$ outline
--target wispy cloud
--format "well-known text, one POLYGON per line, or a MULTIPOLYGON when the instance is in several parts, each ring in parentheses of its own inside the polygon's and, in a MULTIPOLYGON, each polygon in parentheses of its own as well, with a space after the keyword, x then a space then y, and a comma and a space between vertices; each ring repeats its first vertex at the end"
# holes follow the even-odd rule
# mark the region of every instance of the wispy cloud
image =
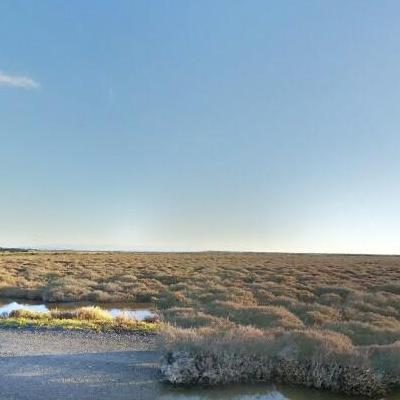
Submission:
POLYGON ((40 84, 31 78, 26 76, 10 75, 6 74, 0 70, 0 87, 10 87, 28 89, 36 89, 40 88, 40 84))

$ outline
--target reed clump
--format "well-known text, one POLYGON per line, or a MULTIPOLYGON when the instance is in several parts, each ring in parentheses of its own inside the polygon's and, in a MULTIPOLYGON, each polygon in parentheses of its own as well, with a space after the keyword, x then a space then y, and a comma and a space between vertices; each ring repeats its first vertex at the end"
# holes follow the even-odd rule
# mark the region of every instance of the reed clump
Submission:
POLYGON ((24 328, 29 327, 51 329, 86 330, 92 330, 100 332, 107 332, 111 331, 118 332, 138 332, 149 333, 156 332, 159 327, 158 321, 140 321, 124 316, 119 316, 114 318, 106 311, 98 307, 82 307, 75 310, 54 310, 44 313, 22 310, 16 310, 11 312, 7 315, 0 318, 0 327, 9 327, 24 328))

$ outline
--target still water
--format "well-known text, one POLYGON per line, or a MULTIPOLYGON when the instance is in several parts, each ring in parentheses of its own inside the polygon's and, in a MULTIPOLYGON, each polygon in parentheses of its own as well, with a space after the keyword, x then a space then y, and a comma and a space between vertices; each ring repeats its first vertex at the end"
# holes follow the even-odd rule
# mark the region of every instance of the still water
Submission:
MULTIPOLYGON (((267 385, 234 385, 224 388, 183 388, 165 387, 158 398, 164 400, 367 400, 362 397, 351 397, 318 390, 291 386, 285 386, 267 385)), ((400 393, 398 392, 380 399, 393 400, 400 400, 400 393)))
POLYGON ((99 304, 89 303, 56 303, 46 304, 35 302, 30 302, 26 301, 19 303, 18 301, 6 300, 0 300, 0 316, 7 316, 11 311, 18 310, 24 310, 38 312, 47 312, 52 309, 73 309, 84 306, 99 306, 109 312, 114 317, 122 315, 138 320, 144 320, 144 319, 156 316, 156 315, 149 305, 140 305, 124 303, 117 303, 109 304, 103 303, 99 304))

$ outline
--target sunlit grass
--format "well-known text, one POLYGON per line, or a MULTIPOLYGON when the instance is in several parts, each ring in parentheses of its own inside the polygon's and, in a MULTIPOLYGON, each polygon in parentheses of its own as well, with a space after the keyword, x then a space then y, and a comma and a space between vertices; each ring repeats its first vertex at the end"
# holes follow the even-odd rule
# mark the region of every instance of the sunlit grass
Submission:
POLYGON ((67 311, 61 311, 55 310, 45 313, 41 313, 23 310, 19 310, 11 312, 8 317, 0 318, 0 326, 5 327, 25 328, 29 327, 34 328, 59 329, 70 330, 91 330, 99 332, 145 332, 149 333, 157 331, 159 324, 136 320, 122 316, 114 318, 104 310, 98 307, 83 307, 75 310, 67 311))
POLYGON ((286 329, 313 328, 337 331, 349 337, 355 345, 390 344, 400 338, 400 257, 376 256, 304 255, 241 253, 124 253, 34 252, 30 253, 0 253, 0 297, 26 298, 50 302, 75 301, 131 301, 152 302, 163 314, 165 320, 183 328, 202 326, 224 320, 240 325, 250 325, 262 329, 282 328, 286 329))

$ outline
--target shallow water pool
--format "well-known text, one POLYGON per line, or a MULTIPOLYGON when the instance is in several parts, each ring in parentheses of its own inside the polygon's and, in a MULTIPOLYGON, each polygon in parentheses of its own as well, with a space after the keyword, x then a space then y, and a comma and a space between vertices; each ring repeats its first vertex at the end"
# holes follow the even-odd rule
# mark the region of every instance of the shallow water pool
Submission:
POLYGON ((54 309, 72 310, 84 306, 98 306, 106 310, 114 317, 123 315, 127 317, 141 321, 147 318, 156 317, 156 313, 150 308, 143 306, 132 304, 121 303, 115 304, 111 304, 77 303, 53 303, 49 304, 26 301, 20 302, 13 300, 0 300, 0 316, 6 316, 11 312, 17 310, 24 310, 44 313, 54 309))
MULTIPOLYGON (((215 388, 184 388, 166 387, 161 391, 160 400, 367 400, 366 398, 360 397, 351 397, 320 390, 304 388, 295 386, 273 385, 262 384, 258 385, 231 385, 227 387, 215 388)), ((400 393, 396 392, 378 400, 400 400, 400 393)))

